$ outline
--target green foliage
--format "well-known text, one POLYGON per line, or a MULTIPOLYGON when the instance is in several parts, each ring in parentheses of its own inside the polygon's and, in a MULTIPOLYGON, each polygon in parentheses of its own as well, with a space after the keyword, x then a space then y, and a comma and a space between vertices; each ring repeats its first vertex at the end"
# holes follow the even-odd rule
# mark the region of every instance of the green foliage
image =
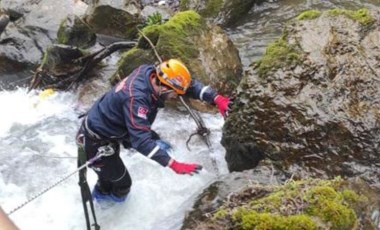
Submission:
POLYGON ((366 25, 371 24, 373 23, 375 19, 373 18, 368 9, 364 8, 363 8, 356 11, 341 9, 333 9, 328 11, 329 14, 333 16, 344 15, 352 19, 357 21, 362 24, 366 25))
POLYGON ((257 62, 258 67, 257 69, 259 76, 264 76, 269 70, 273 69, 277 69, 283 66, 289 65, 297 63, 300 59, 300 51, 298 51, 294 45, 290 45, 286 42, 284 38, 281 38, 267 46, 265 53, 261 60, 257 62))
POLYGON ((163 20, 162 19, 162 15, 158 12, 157 12, 153 13, 154 14, 148 16, 147 19, 146 24, 147 26, 158 25, 162 24, 163 20))
POLYGON ((317 18, 321 15, 321 12, 318 10, 307 10, 309 11, 305 11, 300 14, 295 18, 298 20, 311 20, 317 18))

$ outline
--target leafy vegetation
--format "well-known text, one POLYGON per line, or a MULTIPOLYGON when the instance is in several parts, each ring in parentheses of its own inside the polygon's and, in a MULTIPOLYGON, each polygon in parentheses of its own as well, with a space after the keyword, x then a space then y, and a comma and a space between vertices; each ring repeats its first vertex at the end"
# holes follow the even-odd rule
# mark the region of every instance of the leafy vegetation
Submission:
POLYGON ((153 13, 154 14, 148 16, 147 18, 146 25, 148 26, 157 25, 161 25, 163 22, 162 15, 158 12, 157 12, 153 13))

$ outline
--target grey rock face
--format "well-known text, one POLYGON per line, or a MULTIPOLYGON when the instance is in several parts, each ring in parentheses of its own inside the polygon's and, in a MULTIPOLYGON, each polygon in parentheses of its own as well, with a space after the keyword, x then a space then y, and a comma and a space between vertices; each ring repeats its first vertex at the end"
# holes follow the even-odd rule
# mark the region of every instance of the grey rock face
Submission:
POLYGON ((380 162, 378 155, 378 147, 380 132, 378 127, 380 106, 379 88, 380 64, 379 66, 380 48, 379 12, 371 11, 372 23, 364 23, 345 14, 333 15, 327 12, 314 20, 293 21, 286 29, 284 42, 298 50, 297 61, 287 63, 292 57, 288 56, 272 61, 274 67, 259 75, 260 65, 248 72, 238 89, 234 109, 224 128, 223 144, 227 150, 227 160, 231 171, 238 171, 255 167, 258 157, 256 156, 258 152, 278 161, 279 165, 290 172, 300 176, 307 175, 329 176, 334 175, 363 175, 370 181, 378 181, 377 168, 380 162))

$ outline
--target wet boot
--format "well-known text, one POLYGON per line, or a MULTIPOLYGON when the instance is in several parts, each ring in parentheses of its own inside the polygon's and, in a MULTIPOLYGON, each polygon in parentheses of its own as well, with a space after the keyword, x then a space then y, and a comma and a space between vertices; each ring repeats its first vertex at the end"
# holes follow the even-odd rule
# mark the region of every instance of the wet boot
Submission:
POLYGON ((128 193, 129 193, 130 189, 131 188, 121 189, 112 189, 112 185, 109 183, 99 182, 98 180, 98 182, 95 186, 92 192, 92 196, 94 200, 95 200, 99 203, 104 202, 112 202, 121 203, 125 201, 128 193))
POLYGON ((116 202, 124 202, 126 200, 127 196, 128 195, 130 191, 130 187, 126 188, 124 188, 112 189, 111 195, 113 200, 116 202))

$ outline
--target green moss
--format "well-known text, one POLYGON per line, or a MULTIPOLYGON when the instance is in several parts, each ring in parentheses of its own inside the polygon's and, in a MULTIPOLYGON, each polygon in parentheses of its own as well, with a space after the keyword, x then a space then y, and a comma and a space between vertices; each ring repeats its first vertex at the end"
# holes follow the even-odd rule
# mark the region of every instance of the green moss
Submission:
POLYGON ((189 29, 194 29, 199 30, 198 28, 200 27, 201 21, 201 16, 194 11, 190 10, 188 11, 180 12, 171 18, 168 22, 163 25, 164 29, 168 29, 171 28, 176 30, 176 32, 179 32, 183 34, 187 34, 189 29))
POLYGON ((217 219, 222 218, 223 218, 228 215, 228 211, 224 209, 219 209, 213 216, 213 218, 217 219))
POLYGON ((63 20, 60 24, 59 29, 57 33, 57 39, 59 44, 67 44, 69 39, 66 35, 65 31, 65 27, 66 21, 68 19, 63 20))
POLYGON ((47 65, 48 57, 49 48, 50 49, 52 48, 48 47, 45 51, 43 55, 43 57, 41 61, 41 66, 43 66, 47 65))
POLYGON ((267 46, 265 53, 261 60, 258 61, 257 65, 257 69, 259 76, 264 76, 269 70, 281 68, 283 66, 294 64, 298 62, 300 58, 300 51, 298 51, 294 45, 290 45, 286 42, 284 38, 281 38, 267 46))
POLYGON ((363 8, 356 11, 341 9, 333 9, 328 11, 328 15, 329 14, 333 16, 344 15, 352 19, 361 23, 362 24, 366 25, 370 24, 374 22, 374 19, 367 8, 363 8))
POLYGON ((258 211, 271 212, 277 212, 280 208, 282 204, 282 199, 283 201, 284 197, 289 196, 283 191, 277 191, 279 192, 275 192, 270 195, 259 200, 255 200, 250 203, 251 207, 256 210, 258 211))
POLYGON ((137 48, 124 53, 123 56, 118 64, 118 71, 112 78, 111 82, 115 82, 120 78, 122 78, 129 74, 131 70, 142 64, 159 62, 155 55, 150 44, 145 37, 147 37, 154 46, 161 59, 165 60, 171 58, 177 58, 181 60, 189 66, 192 61, 198 56, 198 50, 196 36, 199 36, 199 32, 207 25, 200 15, 193 11, 184 11, 178 13, 171 18, 164 24, 157 24, 148 26, 142 29, 142 32, 145 36, 140 35, 138 42, 137 48))
POLYGON ((342 179, 337 178, 333 180, 323 180, 311 179, 299 181, 291 181, 284 185, 273 188, 271 193, 266 196, 252 200, 247 204, 238 208, 230 210, 223 206, 213 217, 222 218, 232 221, 231 226, 239 226, 236 228, 242 230, 251 229, 323 229, 327 226, 331 229, 347 230, 354 229, 357 225, 357 217, 354 206, 363 206, 368 200, 349 189, 343 187, 342 179))
MULTIPOLYGON (((307 213, 311 215, 316 216, 320 218, 326 222, 331 223, 332 229, 352 229, 356 221, 356 215, 353 209, 348 206, 344 199, 343 192, 337 192, 334 188, 326 186, 317 186, 307 191, 306 195, 306 199, 309 204, 305 211, 307 213)), ((353 190, 349 197, 353 198, 354 196, 353 190)), ((347 195, 349 190, 344 190, 347 195)))
POLYGON ((240 209, 234 213, 233 218, 237 223, 237 229, 245 230, 249 230, 253 229, 258 230, 281 229, 296 230, 304 229, 309 230, 317 229, 317 227, 313 220, 309 217, 305 215, 284 216, 269 214, 271 213, 259 213, 255 211, 244 209, 240 209))
POLYGON ((364 196, 359 195, 353 191, 351 190, 346 189, 342 191, 342 195, 345 201, 346 201, 351 205, 353 205, 359 202, 368 202, 368 198, 367 198, 364 196))
POLYGON ((305 194, 305 198, 308 202, 313 203, 317 203, 323 199, 324 200, 330 200, 338 202, 340 202, 344 199, 343 198, 334 188, 327 186, 316 186, 312 188, 305 194))
POLYGON ((115 84, 125 77, 129 75, 132 71, 140 65, 142 64, 149 63, 154 63, 156 59, 155 58, 154 54, 151 50, 147 50, 135 48, 133 48, 123 53, 121 57, 118 62, 118 70, 110 79, 111 86, 115 84))
MULTIPOLYGON (((201 28, 205 25, 200 15, 193 11, 183 11, 185 12, 180 12, 173 16, 169 21, 162 25, 149 26, 143 29, 143 32, 155 45, 158 52, 162 57, 164 59, 171 57, 176 57, 182 59, 182 61, 187 62, 194 58, 198 56, 198 50, 192 36, 199 32, 201 28)), ((144 38, 139 38, 139 47, 147 48, 148 45, 143 43, 147 43, 144 38)))
POLYGON ((310 205, 305 211, 308 215, 316 216, 320 218, 327 223, 331 224, 331 229, 345 229, 349 230, 353 228, 357 220, 356 214, 355 214, 354 210, 347 206, 341 203, 329 200, 325 200, 321 199, 321 200, 315 203, 310 205))
POLYGON ((295 18, 298 20, 311 20, 317 18, 321 15, 321 12, 318 10, 307 10, 309 11, 305 11, 300 14, 295 18))

